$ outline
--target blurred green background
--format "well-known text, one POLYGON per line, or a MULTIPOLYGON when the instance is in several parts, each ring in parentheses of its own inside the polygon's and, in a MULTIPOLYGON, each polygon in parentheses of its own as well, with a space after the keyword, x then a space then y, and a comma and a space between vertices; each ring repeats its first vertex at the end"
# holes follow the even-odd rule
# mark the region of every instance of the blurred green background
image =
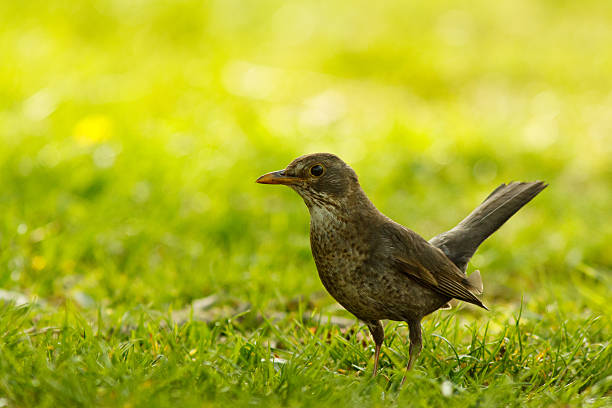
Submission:
POLYGON ((0 50, 0 287, 61 306, 70 297, 82 308, 128 309, 141 303, 159 310, 183 307, 196 298, 222 292, 266 311, 270 303, 322 291, 309 250, 307 212, 299 197, 288 189, 255 185, 260 174, 283 167, 298 155, 319 151, 333 151, 354 167, 366 192, 384 213, 428 238, 455 225, 502 181, 543 179, 551 185, 483 246, 472 263, 483 272, 487 304, 515 309, 520 300, 587 315, 609 313, 612 214, 612 4, 608 1, 389 2, 343 1, 87 1, 83 2, 1 1, 0 50))
POLYGON ((278 405, 394 405, 387 392, 401 377, 407 349, 401 327, 390 325, 381 363, 385 374, 372 381, 357 376, 371 369, 371 353, 363 334, 327 324, 301 323, 301 312, 345 315, 324 292, 310 254, 307 210, 299 197, 288 188, 257 185, 254 180, 265 172, 280 169, 302 153, 333 151, 355 168, 366 192, 383 213, 429 238, 454 226, 501 182, 544 180, 551 185, 480 248, 470 267, 481 269, 490 314, 467 307, 449 314, 437 313, 425 321, 425 349, 404 393, 408 401, 438 406, 517 405, 605 404, 610 395, 610 295, 612 288, 612 1, 427 1, 190 1, 186 0, 0 1, 0 299, 14 299, 17 304, 0 304, 0 406, 200 406, 206 398, 278 405), (173 326, 171 310, 189 313, 193 301, 204 297, 216 303, 209 318, 173 326), (457 395, 449 400, 441 384, 457 395), (244 312, 243 320, 228 318, 244 312))

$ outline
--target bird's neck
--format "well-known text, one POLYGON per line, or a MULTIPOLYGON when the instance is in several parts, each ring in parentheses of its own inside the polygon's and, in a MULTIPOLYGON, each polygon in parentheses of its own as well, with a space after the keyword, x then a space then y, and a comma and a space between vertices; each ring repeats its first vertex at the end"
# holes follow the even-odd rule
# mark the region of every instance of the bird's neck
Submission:
POLYGON ((309 210, 311 218, 311 233, 324 231, 328 233, 332 230, 338 232, 346 230, 344 229, 358 230, 379 217, 379 212, 361 189, 344 197, 340 200, 311 200, 304 199, 309 210))

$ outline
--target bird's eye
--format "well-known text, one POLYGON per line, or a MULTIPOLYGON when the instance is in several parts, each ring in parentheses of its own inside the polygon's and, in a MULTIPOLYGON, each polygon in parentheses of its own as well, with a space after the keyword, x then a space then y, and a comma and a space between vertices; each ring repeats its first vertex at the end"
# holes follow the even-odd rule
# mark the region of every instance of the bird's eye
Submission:
POLYGON ((313 166, 310 169, 310 174, 316 177, 318 177, 322 175, 324 173, 324 169, 322 165, 318 164, 313 166))

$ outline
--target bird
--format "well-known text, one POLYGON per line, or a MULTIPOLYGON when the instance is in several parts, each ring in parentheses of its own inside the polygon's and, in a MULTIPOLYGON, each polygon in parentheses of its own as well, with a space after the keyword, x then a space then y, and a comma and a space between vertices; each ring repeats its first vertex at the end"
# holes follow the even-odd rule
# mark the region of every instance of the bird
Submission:
MULTIPOLYGON (((295 158, 285 169, 264 174, 255 181, 261 184, 285 185, 298 192, 310 212, 310 238, 311 250, 321 283, 335 300, 368 327, 375 344, 373 376, 377 374, 381 348, 384 338, 384 331, 381 320, 406 321, 409 331, 409 356, 405 373, 411 370, 422 348, 421 319, 437 310, 449 308, 453 298, 488 310, 479 298, 484 290, 479 270, 466 275, 468 262, 482 242, 548 185, 543 182, 512 182, 500 185, 475 209, 455 227, 434 237, 428 241, 412 230, 394 221, 380 212, 371 201, 361 187, 356 172, 338 156, 330 153, 312 153, 295 158)), ((407 377, 403 374, 402 385, 407 377)))

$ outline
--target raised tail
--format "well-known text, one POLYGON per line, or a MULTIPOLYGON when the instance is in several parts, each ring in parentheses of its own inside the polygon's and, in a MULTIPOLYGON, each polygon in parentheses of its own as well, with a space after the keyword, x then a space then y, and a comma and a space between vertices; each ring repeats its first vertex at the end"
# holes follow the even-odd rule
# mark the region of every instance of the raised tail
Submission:
POLYGON ((500 227, 522 207, 530 201, 541 191, 548 186, 544 182, 512 182, 507 185, 503 184, 497 188, 470 214, 454 228, 433 238, 429 242, 443 251, 461 270, 465 272, 467 264, 481 243, 500 227))

